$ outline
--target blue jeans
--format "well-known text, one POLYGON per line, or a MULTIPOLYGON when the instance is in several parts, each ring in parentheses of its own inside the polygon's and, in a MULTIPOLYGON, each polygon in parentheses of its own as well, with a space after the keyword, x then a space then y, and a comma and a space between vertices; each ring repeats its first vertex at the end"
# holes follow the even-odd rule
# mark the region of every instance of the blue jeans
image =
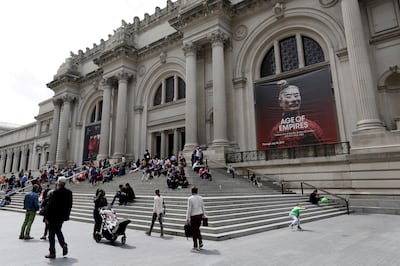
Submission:
POLYGON ((64 238, 63 234, 61 230, 63 222, 59 223, 50 223, 48 224, 49 240, 50 247, 49 248, 50 254, 56 254, 55 247, 55 235, 57 235, 57 238, 60 245, 62 248, 66 244, 64 238))

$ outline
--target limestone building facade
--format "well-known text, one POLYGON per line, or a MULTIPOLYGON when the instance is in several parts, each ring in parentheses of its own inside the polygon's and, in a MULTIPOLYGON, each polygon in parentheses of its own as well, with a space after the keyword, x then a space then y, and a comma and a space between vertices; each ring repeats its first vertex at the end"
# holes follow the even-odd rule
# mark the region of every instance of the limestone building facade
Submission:
MULTIPOLYGON (((308 94, 319 94, 318 87, 321 81, 327 95, 326 102, 330 107, 324 124, 324 116, 319 113, 319 121, 332 136, 321 144, 349 143, 349 153, 330 157, 289 160, 274 160, 237 163, 238 167, 252 167, 285 180, 314 179, 316 173, 323 173, 324 178, 344 182, 360 177, 357 173, 365 164, 375 165, 375 170, 390 179, 400 167, 400 18, 399 0, 199 0, 168 0, 164 8, 155 7, 154 14, 145 14, 143 19, 136 17, 130 22, 123 21, 107 39, 69 56, 46 86, 54 92, 54 97, 41 103, 37 122, 0 134, 0 172, 7 174, 24 169, 38 170, 50 165, 64 166, 68 164, 107 158, 117 161, 124 157, 128 160, 140 159, 146 149, 163 158, 182 151, 189 157, 194 146, 201 146, 208 160, 223 164, 227 153, 264 150, 270 145, 262 137, 270 112, 260 113, 263 99, 255 92, 265 84, 276 85, 281 80, 310 84, 316 88, 308 94), (313 75, 321 70, 325 73, 322 81, 314 79, 313 75)), ((314 113, 325 107, 320 103, 311 108, 314 113)), ((302 90, 302 102, 307 93, 302 90)))

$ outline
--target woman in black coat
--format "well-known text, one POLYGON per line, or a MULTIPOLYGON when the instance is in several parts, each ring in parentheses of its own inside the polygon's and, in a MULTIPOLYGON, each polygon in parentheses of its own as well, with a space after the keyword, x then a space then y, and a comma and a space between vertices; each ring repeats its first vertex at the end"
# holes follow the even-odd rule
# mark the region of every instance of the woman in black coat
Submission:
POLYGON ((93 212, 94 222, 94 227, 93 236, 95 239, 96 232, 99 232, 101 228, 102 219, 100 215, 100 208, 104 207, 108 205, 106 196, 105 195, 105 191, 102 189, 98 189, 96 192, 96 196, 94 200, 94 208, 93 212))

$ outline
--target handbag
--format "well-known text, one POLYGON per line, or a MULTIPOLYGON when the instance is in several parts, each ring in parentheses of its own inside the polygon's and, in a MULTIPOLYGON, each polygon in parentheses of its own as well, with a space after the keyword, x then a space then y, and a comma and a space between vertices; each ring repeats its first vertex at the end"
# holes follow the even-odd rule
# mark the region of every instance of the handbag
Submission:
POLYGON ((208 217, 203 217, 202 220, 202 225, 204 226, 208 226, 208 217))
POLYGON ((192 237, 193 233, 192 232, 192 228, 190 224, 186 223, 184 226, 184 230, 186 238, 192 237))

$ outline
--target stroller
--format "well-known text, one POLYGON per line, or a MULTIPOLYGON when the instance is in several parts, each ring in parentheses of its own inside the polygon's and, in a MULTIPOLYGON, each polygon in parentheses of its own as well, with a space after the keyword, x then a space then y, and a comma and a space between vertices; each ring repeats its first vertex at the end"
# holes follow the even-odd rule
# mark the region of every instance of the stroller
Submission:
POLYGON ((100 208, 100 214, 102 221, 100 232, 97 232, 95 236, 95 240, 98 244, 103 237, 112 242, 116 240, 118 236, 122 236, 121 241, 122 245, 126 243, 126 236, 125 232, 127 225, 132 221, 128 219, 118 221, 114 211, 110 208, 106 207, 100 208))

